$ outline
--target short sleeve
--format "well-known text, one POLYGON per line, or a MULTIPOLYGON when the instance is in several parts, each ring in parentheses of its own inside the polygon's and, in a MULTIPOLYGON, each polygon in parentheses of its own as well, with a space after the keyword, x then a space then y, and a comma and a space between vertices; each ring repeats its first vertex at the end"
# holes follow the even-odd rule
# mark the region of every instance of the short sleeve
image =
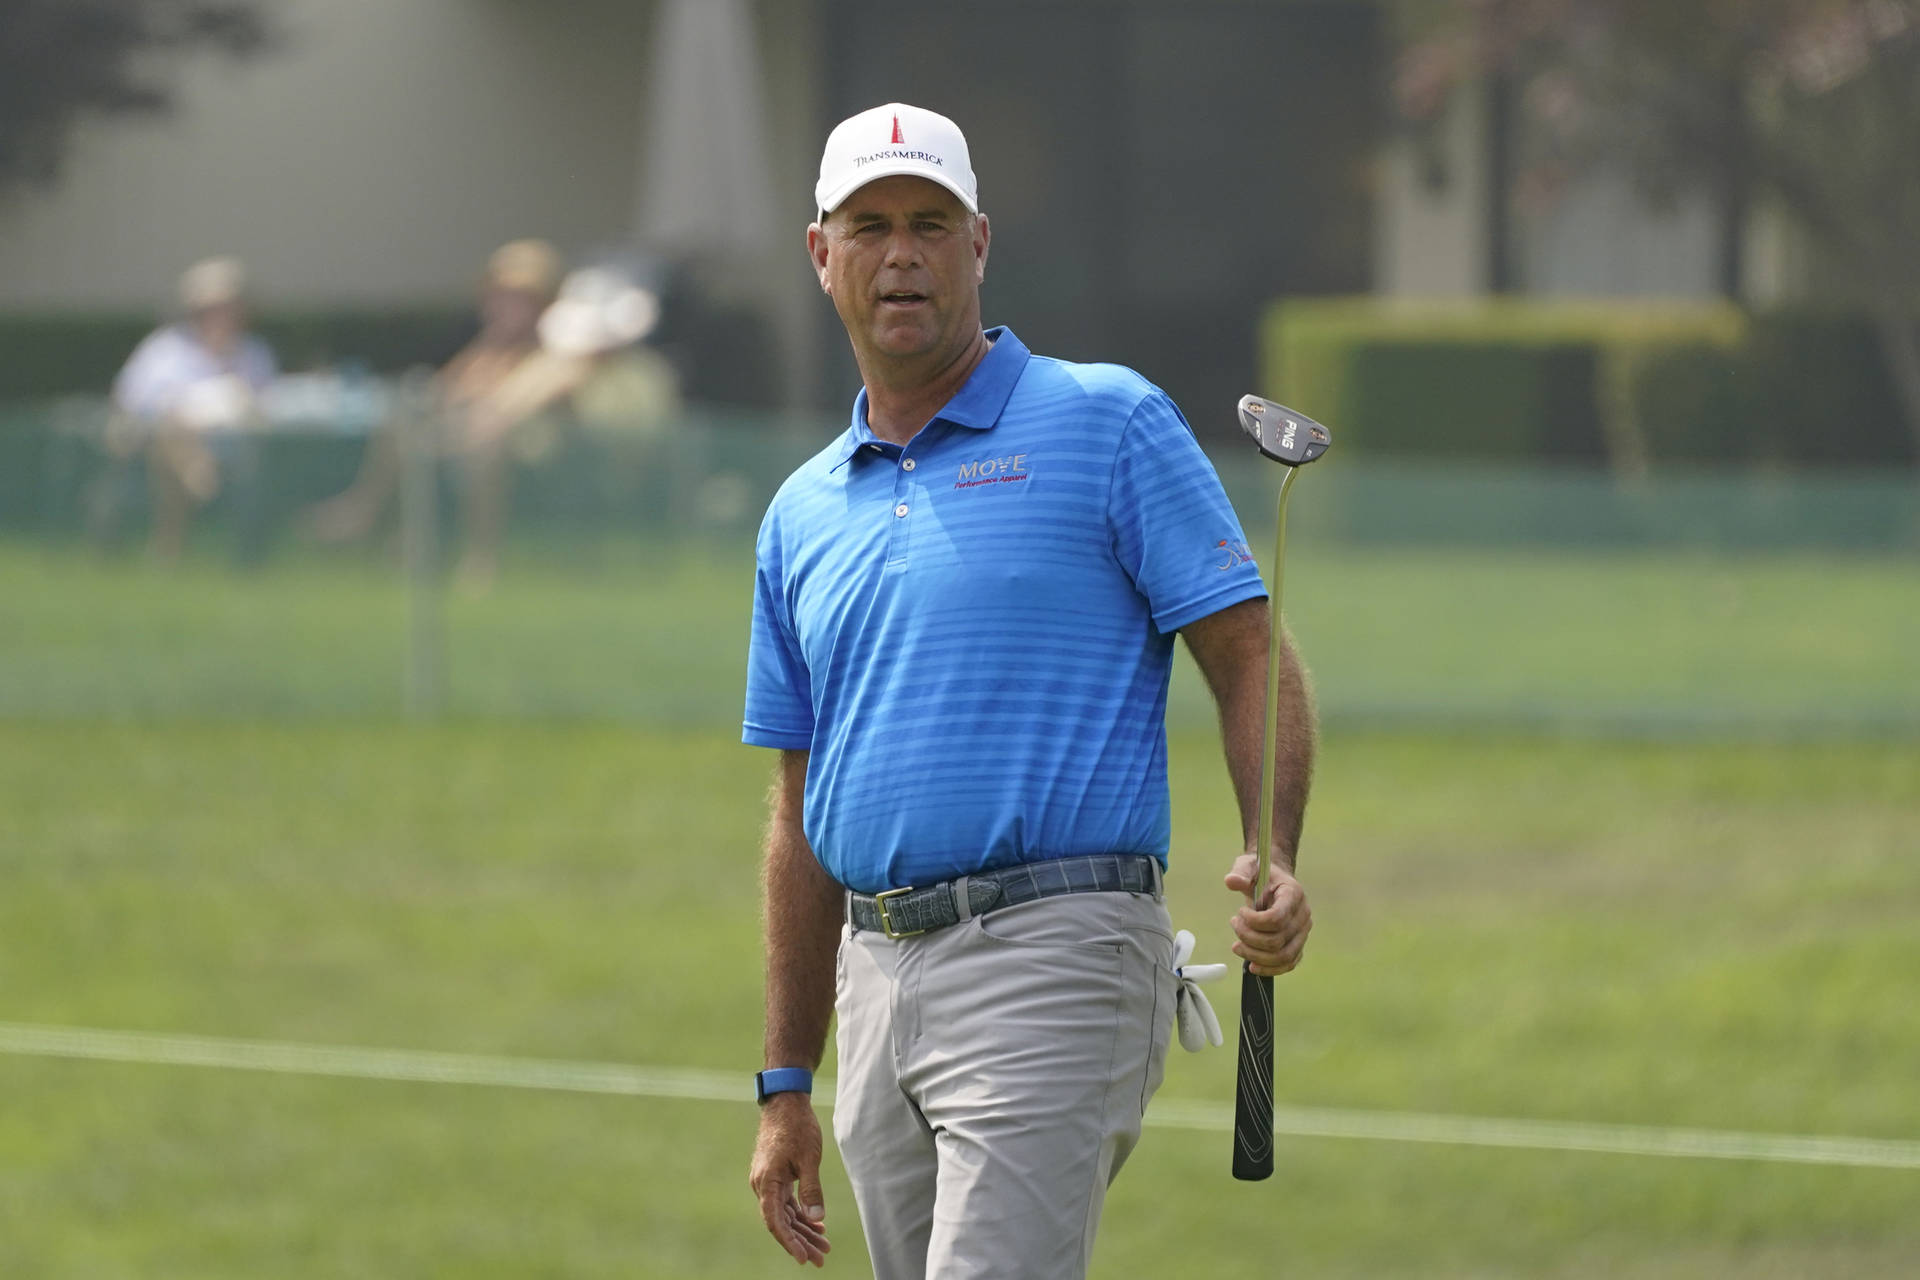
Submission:
POLYGON ((809 674, 786 602, 781 552, 775 519, 771 514, 761 532, 756 558, 755 590, 750 640, 742 742, 752 745, 791 750, 810 750, 815 722, 809 674))
POLYGON ((1135 409, 1121 435, 1107 505, 1117 559, 1148 603, 1155 627, 1164 635, 1240 601, 1263 597, 1267 594, 1239 523, 1213 467, 1179 410, 1164 393, 1155 389, 1135 409))
POLYGON ((175 371, 168 331, 160 330, 145 337, 136 347, 114 381, 111 396, 114 405, 123 412, 141 418, 158 418, 170 411, 177 396, 179 379, 175 371))

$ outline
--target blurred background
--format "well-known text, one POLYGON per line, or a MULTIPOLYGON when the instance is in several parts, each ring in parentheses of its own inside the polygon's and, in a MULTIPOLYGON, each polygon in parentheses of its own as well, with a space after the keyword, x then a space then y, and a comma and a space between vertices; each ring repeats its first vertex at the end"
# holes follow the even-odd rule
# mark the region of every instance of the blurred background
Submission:
MULTIPOLYGON (((1920 869, 1920 7, 1907 0, 986 0, 963 6, 847 0, 0 0, 0 1089, 0 1275, 755 1275, 782 1265, 743 1188, 753 1111, 725 1101, 760 1063, 755 866, 768 759, 737 744, 755 528, 778 483, 843 427, 859 376, 803 253, 820 144, 835 121, 889 99, 941 110, 967 131, 995 238, 984 307, 1041 354, 1132 364, 1182 404, 1259 548, 1270 544, 1274 476, 1232 426, 1232 402, 1255 390, 1329 423, 1337 446, 1294 496, 1286 609, 1315 681, 1326 741, 1303 867, 1319 919, 1312 959, 1284 991, 1282 1180, 1257 1190, 1226 1181, 1230 1054, 1174 1055, 1164 1116, 1117 1188, 1096 1274, 1269 1266, 1322 1275, 1884 1275, 1917 1272, 1920 869), (1430 1115, 1832 1139, 1851 1158, 1603 1156, 1551 1141, 1408 1140, 1430 1115), (622 1064, 557 1087, 528 1061, 622 1064), (288 1046, 273 1075, 233 1071, 260 1041, 288 1046)), ((1205 692, 1183 658, 1172 697, 1175 916, 1225 952, 1217 865, 1237 839, 1205 692)), ((829 1210, 846 1275, 865 1267, 844 1185, 829 1210)))

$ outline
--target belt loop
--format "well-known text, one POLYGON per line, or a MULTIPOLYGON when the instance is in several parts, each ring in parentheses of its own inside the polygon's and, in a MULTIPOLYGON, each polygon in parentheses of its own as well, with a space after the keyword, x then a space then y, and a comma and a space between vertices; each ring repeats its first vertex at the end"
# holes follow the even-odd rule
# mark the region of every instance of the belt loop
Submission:
POLYGON ((950 882, 949 890, 958 919, 955 923, 967 923, 973 916, 970 902, 969 877, 962 875, 950 882))
POLYGON ((1149 855, 1148 860, 1151 866, 1151 870, 1153 886, 1153 897, 1157 900, 1164 900, 1163 870, 1158 858, 1149 855))

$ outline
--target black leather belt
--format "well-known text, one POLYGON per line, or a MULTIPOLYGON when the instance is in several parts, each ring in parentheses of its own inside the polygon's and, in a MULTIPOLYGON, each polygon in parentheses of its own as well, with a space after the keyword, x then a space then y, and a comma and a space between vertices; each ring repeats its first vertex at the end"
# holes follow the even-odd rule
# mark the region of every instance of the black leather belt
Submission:
POLYGON ((957 880, 928 886, 894 889, 875 895, 849 893, 849 920, 855 930, 879 931, 895 939, 926 933, 999 908, 1059 895, 1086 892, 1157 893, 1158 862, 1147 855, 1091 855, 1051 859, 989 870, 957 880), (957 890, 964 882, 967 908, 963 914, 957 890))

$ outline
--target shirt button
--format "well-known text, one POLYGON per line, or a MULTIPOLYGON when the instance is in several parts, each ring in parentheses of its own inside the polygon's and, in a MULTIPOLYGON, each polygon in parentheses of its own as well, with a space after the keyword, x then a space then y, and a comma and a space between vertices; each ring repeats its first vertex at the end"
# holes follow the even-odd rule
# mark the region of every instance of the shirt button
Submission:
POLYGON ((915 469, 916 463, 914 459, 908 458, 903 463, 903 469, 907 471, 911 471, 915 469))
POLYGON ((909 512, 909 505, 902 503, 897 506, 894 510, 895 517, 905 517, 909 512))

